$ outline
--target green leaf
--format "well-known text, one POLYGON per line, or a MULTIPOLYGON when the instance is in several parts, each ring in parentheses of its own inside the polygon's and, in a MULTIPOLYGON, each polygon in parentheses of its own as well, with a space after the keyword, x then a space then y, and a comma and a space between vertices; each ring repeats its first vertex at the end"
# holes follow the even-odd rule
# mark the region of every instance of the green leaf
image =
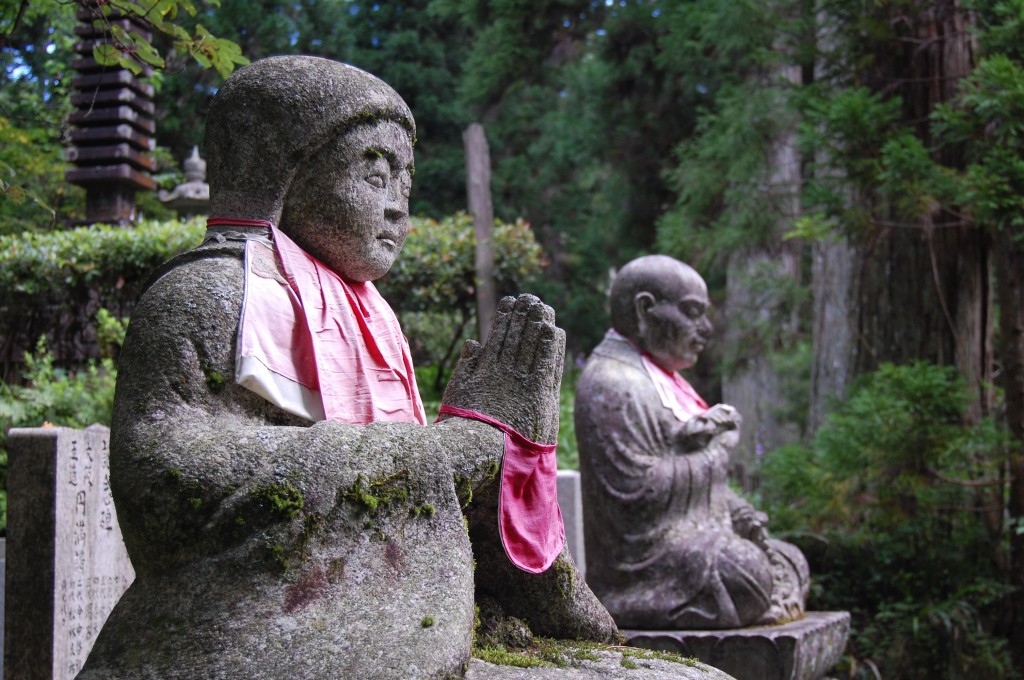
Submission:
POLYGON ((99 64, 107 66, 113 66, 118 64, 121 53, 114 45, 105 43, 94 46, 93 51, 93 57, 99 64))

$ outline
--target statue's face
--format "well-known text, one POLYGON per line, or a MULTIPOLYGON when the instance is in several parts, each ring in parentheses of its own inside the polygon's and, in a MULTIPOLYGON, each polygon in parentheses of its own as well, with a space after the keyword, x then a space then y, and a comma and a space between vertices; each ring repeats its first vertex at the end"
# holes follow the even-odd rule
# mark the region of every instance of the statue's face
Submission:
POLYGON ((713 327, 707 315, 710 305, 706 285, 701 277, 691 270, 677 272, 679 283, 664 299, 659 300, 649 293, 638 294, 638 344, 663 370, 674 371, 689 368, 696 364, 700 353, 704 350, 713 327))
POLYGON ((347 280, 357 282, 377 280, 390 269, 404 244, 409 228, 408 202, 413 166, 413 152, 409 131, 389 120, 372 125, 357 127, 327 145, 299 168, 287 194, 281 220, 281 229, 309 253, 347 280))

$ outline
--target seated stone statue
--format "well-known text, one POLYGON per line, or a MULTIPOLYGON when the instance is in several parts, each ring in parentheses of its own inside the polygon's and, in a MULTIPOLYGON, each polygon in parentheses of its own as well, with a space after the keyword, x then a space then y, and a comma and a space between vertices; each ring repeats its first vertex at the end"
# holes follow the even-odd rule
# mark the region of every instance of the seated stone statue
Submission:
POLYGON ((677 371, 694 366, 712 330, 706 284, 692 268, 670 257, 654 255, 633 260, 620 270, 610 290, 612 328, 591 355, 579 382, 575 410, 576 433, 579 442, 588 582, 621 627, 648 629, 711 629, 784 622, 801 617, 809 581, 806 561, 796 547, 767 537, 767 517, 731 490, 726 479, 728 459, 737 442, 741 417, 731 406, 720 404, 710 408, 677 371))
POLYGON ((234 73, 215 97, 208 118, 207 139, 212 205, 207 240, 158 271, 136 305, 120 359, 111 441, 111 483, 120 525, 138 578, 112 612, 79 678, 460 678, 469 661, 474 624, 474 595, 485 595, 544 635, 606 641, 617 634, 612 620, 577 574, 562 544, 554 496, 530 478, 552 468, 564 339, 549 308, 532 296, 502 299, 487 343, 468 343, 444 398, 443 422, 426 426, 406 343, 393 313, 370 283, 388 271, 406 240, 415 125, 406 103, 384 82, 356 68, 311 56, 262 59, 234 73), (513 503, 499 514, 497 500, 509 484, 537 507, 513 503))

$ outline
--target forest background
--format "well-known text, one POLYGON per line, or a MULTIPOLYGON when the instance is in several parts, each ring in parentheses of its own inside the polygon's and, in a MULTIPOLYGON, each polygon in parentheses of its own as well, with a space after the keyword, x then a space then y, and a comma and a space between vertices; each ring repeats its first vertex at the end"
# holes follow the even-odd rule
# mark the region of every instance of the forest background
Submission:
MULTIPOLYGON (((383 77, 408 101, 418 121, 417 170, 410 207, 421 219, 388 291, 427 364, 421 384, 441 384, 461 335, 472 335, 471 231, 466 216, 462 132, 472 121, 485 124, 491 148, 495 213, 505 222, 504 290, 528 287, 556 308, 573 359, 583 360, 607 327, 605 293, 614 269, 638 254, 663 251, 702 270, 718 308, 716 345, 692 378, 709 400, 733 403, 745 414, 745 437, 737 456, 737 481, 772 515, 774 528, 806 550, 815 576, 811 607, 852 611, 854 630, 840 674, 854 678, 1018 678, 1024 669, 1024 0, 492 0, 424 0, 405 2, 226 0, 207 6, 184 0, 139 0, 162 26, 153 44, 109 57, 165 62, 154 74, 162 185, 180 181, 179 163, 202 139, 204 114, 217 87, 237 62, 276 54, 309 53, 347 61, 383 77)), ((142 227, 66 230, 85 206, 81 191, 63 182, 76 2, 57 0, 0 0, 0 250, 5 374, 0 416, 8 425, 85 424, 104 417, 122 318, 150 266, 199 239, 201 224, 176 222, 152 195, 140 197, 142 227), (102 358, 75 364, 34 337, 39 324, 67 328, 68 311, 98 300, 112 303, 88 323, 102 358), (5 342, 29 328, 31 340, 5 342)), ((570 369, 560 455, 572 465, 570 369)))

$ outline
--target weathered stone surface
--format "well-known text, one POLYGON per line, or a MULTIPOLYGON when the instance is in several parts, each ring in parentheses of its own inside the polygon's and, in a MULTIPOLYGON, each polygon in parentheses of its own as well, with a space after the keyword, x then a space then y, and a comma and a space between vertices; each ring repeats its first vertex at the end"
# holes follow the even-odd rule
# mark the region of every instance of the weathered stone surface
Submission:
MULTIPOLYGON (((500 430, 454 417, 436 425, 312 423, 285 411, 232 381, 245 274, 241 251, 254 229, 212 229, 207 243, 164 266, 137 303, 120 357, 111 446, 111 481, 126 544, 139 577, 109 617, 81 679, 119 678, 461 678, 471 654, 474 592, 488 588, 499 605, 545 635, 606 640, 617 635, 613 621, 577 574, 566 552, 546 574, 530 575, 511 566, 497 542, 495 489, 504 443, 500 430)), ((266 59, 239 70, 219 91, 208 120, 207 147, 213 216, 270 221, 339 275, 356 283, 380 276, 391 265, 408 230, 407 193, 413 123, 405 103, 384 83, 358 69, 309 56, 266 59), (351 167, 386 158, 389 176, 359 176, 351 167)), ((540 442, 555 441, 564 337, 550 309, 531 295, 503 301, 487 344, 468 343, 444 398, 445 403, 484 412, 540 442)))
POLYGON ((81 668, 109 612, 135 576, 123 544, 109 486, 108 463, 108 429, 96 426, 83 431, 64 428, 12 429, 9 434, 8 522, 9 558, 6 571, 4 667, 8 677, 29 680, 71 680, 81 668))
POLYGON ((685 264, 665 256, 645 256, 626 265, 617 276, 611 290, 612 330, 591 356, 578 384, 575 418, 579 446, 589 584, 622 628, 727 628, 790 620, 801 616, 809 579, 806 561, 794 546, 770 539, 766 529, 767 517, 730 489, 726 479, 730 451, 737 444, 741 417, 730 405, 708 407, 676 371, 694 366, 710 335, 707 287, 699 275, 685 264))
POLYGON ((603 651, 590 650, 590 656, 596 657, 562 667, 533 667, 523 668, 507 665, 497 665, 474 657, 465 676, 467 680, 732 680, 732 676, 710 666, 690 660, 683 663, 646 657, 642 650, 629 650, 614 649, 603 651))
POLYGON ((626 630, 622 631, 632 645, 653 650, 669 651, 697 659, 731 674, 738 680, 819 680, 839 661, 849 636, 850 617, 847 612, 809 612, 803 619, 785 624, 772 626, 756 626, 742 629, 699 631, 648 631, 626 630))

